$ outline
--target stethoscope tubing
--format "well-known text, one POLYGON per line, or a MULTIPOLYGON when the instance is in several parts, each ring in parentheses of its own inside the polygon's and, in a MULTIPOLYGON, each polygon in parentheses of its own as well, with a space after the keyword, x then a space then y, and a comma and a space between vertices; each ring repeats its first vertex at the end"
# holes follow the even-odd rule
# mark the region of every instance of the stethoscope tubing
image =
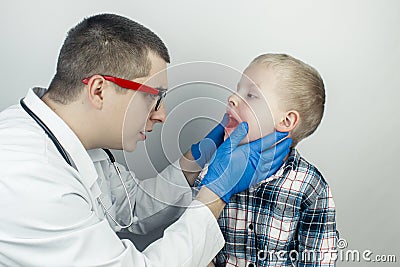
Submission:
POLYGON ((24 103, 23 98, 20 101, 20 105, 31 118, 43 129, 50 139, 54 144, 61 155, 67 163, 71 166, 72 166, 72 164, 65 150, 59 142, 58 140, 52 132, 42 120, 24 103))
MULTIPOLYGON (((54 144, 60 154, 69 166, 73 167, 67 153, 54 134, 40 118, 24 103, 24 97, 20 101, 20 105, 29 116, 41 127, 49 138, 54 144)), ((113 155, 109 149, 105 149, 103 148, 114 168, 117 173, 123 187, 126 195, 130 211, 130 220, 129 224, 125 225, 120 225, 114 217, 110 213, 106 208, 99 196, 97 199, 105 212, 112 220, 117 226, 118 228, 117 230, 128 228, 133 224, 133 211, 132 206, 126 186, 122 178, 120 170, 116 164, 115 159, 113 155)))

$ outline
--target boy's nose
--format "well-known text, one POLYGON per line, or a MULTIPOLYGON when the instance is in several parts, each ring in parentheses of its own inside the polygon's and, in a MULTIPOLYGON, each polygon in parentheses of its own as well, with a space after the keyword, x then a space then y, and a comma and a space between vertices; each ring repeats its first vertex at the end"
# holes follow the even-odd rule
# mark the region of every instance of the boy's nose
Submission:
POLYGON ((240 101, 238 96, 237 93, 236 93, 232 94, 232 95, 228 97, 228 101, 229 105, 234 106, 232 107, 237 107, 239 103, 239 101, 240 101))

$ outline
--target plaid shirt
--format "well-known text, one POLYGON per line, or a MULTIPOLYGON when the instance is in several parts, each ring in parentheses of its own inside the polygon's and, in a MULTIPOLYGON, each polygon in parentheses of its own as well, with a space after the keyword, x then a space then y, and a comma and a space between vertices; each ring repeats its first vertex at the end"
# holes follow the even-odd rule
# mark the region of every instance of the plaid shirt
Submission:
MULTIPOLYGON (((336 248, 336 236, 335 207, 330 188, 318 170, 299 155, 296 149, 292 149, 288 158, 276 174, 265 180, 256 187, 232 196, 231 200, 226 206, 221 215, 218 222, 226 241, 224 248, 220 251, 215 260, 215 266, 335 266, 336 248)), ((201 182, 199 177, 197 183, 201 182)))

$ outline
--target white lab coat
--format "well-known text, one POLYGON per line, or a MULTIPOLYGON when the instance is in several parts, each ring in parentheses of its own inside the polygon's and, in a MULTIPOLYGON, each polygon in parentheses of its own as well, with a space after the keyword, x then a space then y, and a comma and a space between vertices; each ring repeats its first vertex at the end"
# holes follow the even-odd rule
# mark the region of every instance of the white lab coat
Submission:
POLYGON ((115 172, 105 153, 100 150, 86 151, 72 130, 46 105, 38 98, 45 92, 41 89, 29 90, 25 100, 26 105, 48 126, 67 152, 74 165, 75 169, 66 163, 50 139, 29 115, 18 105, 13 106, 0 113, 0 266, 7 266, 169 266, 206 266, 223 246, 224 241, 216 221, 209 209, 197 201, 191 202, 191 194, 181 170, 172 165, 154 179, 149 179, 139 183, 130 172, 123 171, 122 175, 127 184, 129 193, 134 209, 134 223, 130 230, 137 233, 145 233, 158 226, 174 219, 176 209, 170 205, 184 206, 189 203, 189 207, 178 220, 165 230, 163 238, 153 243, 140 253, 129 240, 120 240, 115 233, 115 225, 107 217, 96 199, 99 195, 108 209, 122 224, 129 223, 129 212, 126 198, 115 172))

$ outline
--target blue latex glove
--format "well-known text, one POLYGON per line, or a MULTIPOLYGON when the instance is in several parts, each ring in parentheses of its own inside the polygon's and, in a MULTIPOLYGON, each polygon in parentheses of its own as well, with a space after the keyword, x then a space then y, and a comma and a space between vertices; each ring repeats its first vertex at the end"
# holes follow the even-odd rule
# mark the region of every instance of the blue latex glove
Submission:
POLYGON ((228 203, 230 198, 233 194, 241 192, 258 183, 275 173, 283 165, 283 160, 290 150, 290 146, 292 142, 291 137, 284 140, 272 147, 272 145, 286 137, 288 133, 275 132, 265 137, 243 145, 237 146, 246 135, 248 131, 248 126, 246 122, 242 122, 222 145, 218 148, 216 153, 208 168, 208 172, 203 179, 200 186, 205 186, 215 193, 224 201, 228 203))
POLYGON ((208 163, 219 146, 223 143, 224 139, 224 128, 229 121, 227 114, 225 113, 223 118, 221 122, 203 139, 199 142, 191 146, 192 155, 198 165, 202 168, 204 168, 205 164, 208 163))

